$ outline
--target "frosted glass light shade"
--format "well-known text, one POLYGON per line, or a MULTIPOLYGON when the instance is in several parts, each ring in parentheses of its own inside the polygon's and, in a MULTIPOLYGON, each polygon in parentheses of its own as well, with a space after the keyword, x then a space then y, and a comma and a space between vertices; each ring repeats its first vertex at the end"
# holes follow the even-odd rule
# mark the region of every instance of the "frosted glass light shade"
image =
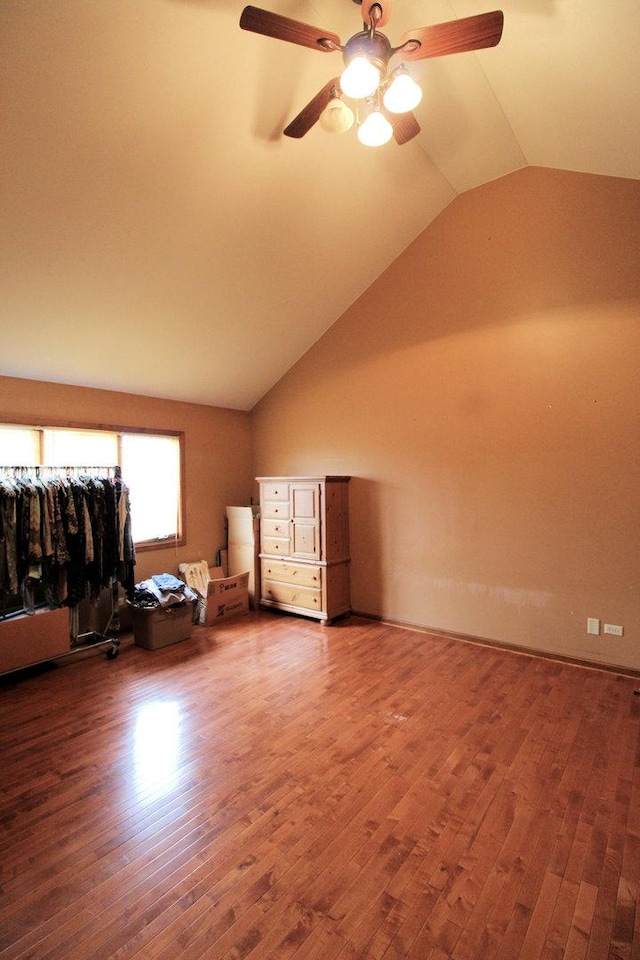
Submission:
POLYGON ((330 133, 340 133, 345 132, 351 128, 354 122, 354 115, 352 110, 338 97, 333 97, 329 102, 321 114, 319 120, 320 126, 326 131, 330 133))
POLYGON ((340 77, 340 88, 346 96, 356 99, 364 98, 372 95, 377 89, 381 80, 381 73, 365 56, 358 56, 351 60, 340 77))
POLYGON ((372 111, 366 118, 360 126, 358 130, 358 138, 363 145, 372 146, 379 146, 389 141, 393 133, 393 127, 380 111, 372 111))
POLYGON ((384 94, 383 100, 385 108, 393 113, 403 113, 414 109, 420 102, 422 98, 422 91, 418 84, 414 81, 408 73, 402 72, 395 76, 391 84, 384 94))

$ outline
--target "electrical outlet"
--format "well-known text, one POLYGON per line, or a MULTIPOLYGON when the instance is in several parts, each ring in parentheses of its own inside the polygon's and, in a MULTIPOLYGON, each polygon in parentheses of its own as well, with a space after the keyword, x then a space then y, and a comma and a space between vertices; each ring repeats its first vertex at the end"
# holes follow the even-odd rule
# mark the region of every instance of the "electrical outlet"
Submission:
POLYGON ((600 635, 600 620, 596 618, 587 618, 587 634, 594 635, 600 635))
POLYGON ((623 626, 604 623, 604 633, 614 636, 621 637, 623 636, 623 626))

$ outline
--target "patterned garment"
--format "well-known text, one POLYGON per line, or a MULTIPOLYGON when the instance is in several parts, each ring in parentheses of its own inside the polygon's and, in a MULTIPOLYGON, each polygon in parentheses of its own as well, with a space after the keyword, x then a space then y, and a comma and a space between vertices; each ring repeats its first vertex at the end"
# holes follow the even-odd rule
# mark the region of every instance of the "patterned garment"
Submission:
POLYGON ((69 476, 62 473, 10 476, 7 468, 0 468, 0 593, 22 596, 25 609, 33 609, 34 584, 40 583, 48 603, 53 607, 64 603, 73 607, 86 597, 96 598, 102 588, 119 581, 130 598, 133 594, 134 582, 135 548, 132 540, 129 491, 121 478, 90 475, 69 476))

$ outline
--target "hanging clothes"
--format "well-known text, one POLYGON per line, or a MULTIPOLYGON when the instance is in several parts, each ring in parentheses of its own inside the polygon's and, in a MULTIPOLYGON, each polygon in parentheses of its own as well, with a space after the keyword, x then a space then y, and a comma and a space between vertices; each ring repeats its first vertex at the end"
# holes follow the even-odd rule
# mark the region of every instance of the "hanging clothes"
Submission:
POLYGON ((0 467, 0 593, 21 596, 27 612, 33 607, 34 585, 41 585, 48 604, 53 607, 64 604, 73 608, 86 597, 96 599, 101 589, 120 581, 129 599, 133 596, 134 584, 135 549, 132 540, 129 491, 117 469, 102 470, 83 468, 16 468, 0 467))

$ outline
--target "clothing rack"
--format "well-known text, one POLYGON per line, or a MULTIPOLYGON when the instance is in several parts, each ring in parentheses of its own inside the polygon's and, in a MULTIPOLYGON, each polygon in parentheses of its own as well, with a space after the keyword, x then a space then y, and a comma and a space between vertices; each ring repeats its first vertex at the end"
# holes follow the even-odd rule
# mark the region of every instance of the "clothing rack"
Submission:
POLYGON ((121 582, 127 593, 132 592, 135 552, 132 539, 128 487, 123 483, 120 465, 23 465, 0 465, 0 593, 22 598, 24 612, 10 615, 6 620, 36 613, 33 601, 33 584, 40 584, 50 610, 65 606, 69 608, 69 649, 62 656, 106 644, 110 645, 106 656, 112 660, 118 653, 119 639, 111 634, 119 629, 118 604, 118 586, 121 582), (79 601, 89 597, 97 601, 100 590, 111 587, 111 612, 104 631, 79 633, 79 601), (55 507, 66 504, 68 509, 62 519, 52 514, 52 499, 55 507), (10 571, 8 542, 12 536, 13 565, 10 571), (64 596, 57 591, 56 577, 64 587, 64 596))

